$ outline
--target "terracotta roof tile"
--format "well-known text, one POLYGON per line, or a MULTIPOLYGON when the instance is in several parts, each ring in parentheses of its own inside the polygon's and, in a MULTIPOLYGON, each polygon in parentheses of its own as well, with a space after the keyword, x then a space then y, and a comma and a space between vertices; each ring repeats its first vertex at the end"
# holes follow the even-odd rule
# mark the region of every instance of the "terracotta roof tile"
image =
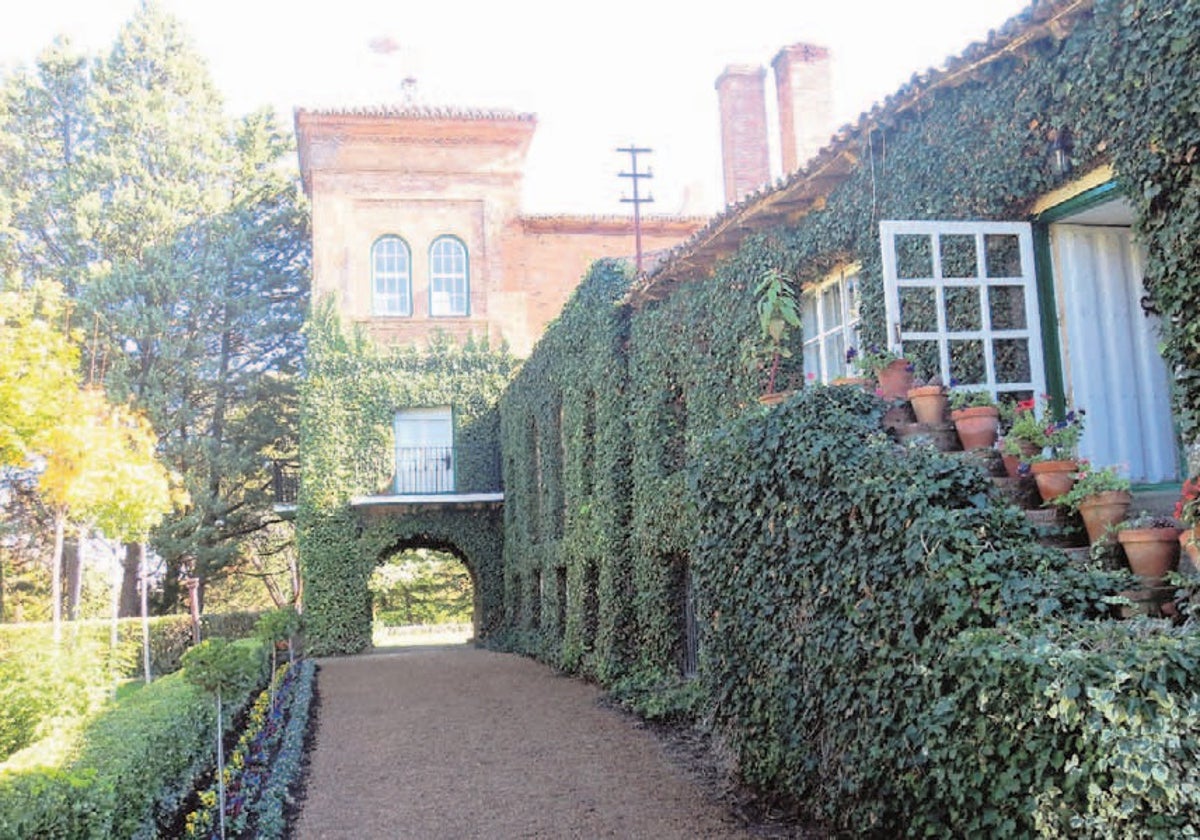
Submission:
POLYGON ((492 121, 518 121, 527 122, 536 121, 536 115, 531 113, 520 113, 504 109, 479 109, 442 106, 380 104, 339 107, 320 107, 310 108, 296 107, 296 115, 386 117, 403 119, 428 120, 446 119, 492 121))

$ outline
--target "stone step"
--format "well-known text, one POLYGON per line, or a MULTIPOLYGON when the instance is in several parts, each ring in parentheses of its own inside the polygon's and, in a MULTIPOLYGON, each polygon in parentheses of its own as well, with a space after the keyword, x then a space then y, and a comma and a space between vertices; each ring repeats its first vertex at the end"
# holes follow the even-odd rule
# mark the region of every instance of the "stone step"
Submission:
POLYGON ((1180 489, 1176 487, 1165 488, 1158 487, 1149 489, 1133 489, 1133 500, 1128 513, 1133 516, 1142 511, 1155 515, 1170 516, 1174 515, 1174 508, 1180 497, 1180 489))
POLYGON ((1037 490, 1036 485, 1031 476, 1010 477, 1006 476, 992 476, 993 484, 998 494, 1009 503, 1026 510, 1039 509, 1043 503, 1037 490))
POLYGON ((1092 567, 1093 563, 1090 556, 1090 546, 1063 547, 1058 547, 1067 557, 1070 564, 1079 568, 1088 568, 1092 567))
POLYGON ((1046 508, 1026 509, 1024 512, 1027 519, 1037 530, 1039 542, 1044 545, 1061 548, 1087 547, 1086 533, 1081 523, 1074 517, 1068 516, 1061 508, 1048 507, 1046 508))

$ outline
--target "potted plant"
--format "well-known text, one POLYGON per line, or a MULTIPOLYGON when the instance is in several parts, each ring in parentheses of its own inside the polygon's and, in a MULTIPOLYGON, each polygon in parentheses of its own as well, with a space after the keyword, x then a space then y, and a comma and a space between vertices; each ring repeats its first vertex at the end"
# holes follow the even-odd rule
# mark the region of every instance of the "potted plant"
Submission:
POLYGON ((764 364, 769 364, 766 390, 759 400, 765 404, 775 404, 786 398, 787 393, 776 393, 775 386, 781 360, 792 356, 789 344, 791 330, 800 328, 801 322, 798 304, 792 287, 783 271, 771 267, 760 276, 755 291, 761 342, 746 356, 747 367, 752 370, 761 370, 764 364))
POLYGON ((1072 489, 1079 464, 1076 459, 1078 443, 1084 429, 1085 412, 1081 409, 1071 409, 1059 420, 1050 419, 1049 397, 1044 399, 1042 421, 1042 452, 1031 461, 1031 469, 1043 500, 1047 502, 1072 489))
POLYGON ((1032 398, 1014 404, 1009 403, 1001 408, 1001 418, 1004 430, 1000 444, 1001 455, 1007 474, 1011 477, 1017 477, 1021 472, 1020 468, 1022 464, 1029 464, 1041 452, 1044 445, 1044 423, 1036 416, 1036 402, 1032 398))
POLYGON ((858 352, 856 348, 850 346, 845 353, 846 375, 832 380, 830 385, 847 385, 868 388, 874 383, 873 379, 860 374, 858 362, 858 352))
POLYGON ((913 365, 899 353, 873 344, 857 355, 859 368, 865 373, 875 377, 877 384, 877 395, 886 400, 903 399, 913 384, 913 365))
POLYGON ((1088 461, 1082 461, 1071 489, 1053 499, 1052 504, 1078 512, 1083 520, 1090 544, 1095 544, 1104 535, 1107 529, 1123 520, 1131 503, 1130 481, 1119 473, 1115 467, 1092 468, 1088 461))
POLYGON ((1143 513, 1117 525, 1117 538, 1123 549, 1130 568, 1149 587, 1161 586, 1163 576, 1174 569, 1178 562, 1180 549, 1178 538, 1182 530, 1174 518, 1143 513))
POLYGON ((954 423, 964 450, 992 447, 997 442, 999 410, 991 394, 986 390, 954 389, 950 396, 951 418, 954 423))
POLYGON ((936 376, 921 384, 916 384, 906 392, 906 396, 911 404, 917 419, 918 423, 930 426, 939 425, 944 422, 948 401, 947 391, 940 378, 936 376))
POLYGON ((1183 485, 1180 498, 1175 507, 1175 518, 1185 526, 1179 537, 1182 551, 1186 553, 1193 566, 1200 568, 1200 477, 1195 476, 1186 480, 1183 485))

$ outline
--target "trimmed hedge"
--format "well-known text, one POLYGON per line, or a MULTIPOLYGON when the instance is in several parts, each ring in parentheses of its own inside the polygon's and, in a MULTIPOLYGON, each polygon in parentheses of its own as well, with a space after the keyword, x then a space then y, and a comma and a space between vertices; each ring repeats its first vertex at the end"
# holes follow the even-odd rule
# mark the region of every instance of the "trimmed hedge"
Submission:
MULTIPOLYGON (((52 627, 49 623, 0 625, 0 761, 48 734, 46 728, 63 716, 86 718, 106 698, 114 678, 142 675, 142 624, 140 619, 123 619, 118 622, 118 646, 115 654, 110 648, 111 622, 96 620, 64 623, 63 641, 56 652, 52 640, 52 627)), ((156 677, 179 669, 181 655, 192 644, 192 625, 189 615, 175 615, 150 618, 151 670, 156 677)), ((202 615, 203 637, 243 638, 252 636, 259 612, 202 615)))
MULTIPOLYGON (((160 678, 102 714, 89 726, 78 757, 63 769, 42 769, 0 776, 0 840, 33 840, 37 838, 151 838, 157 836, 159 823, 170 820, 192 790, 203 771, 213 764, 215 707, 211 698, 186 682, 181 672, 160 678)), ((242 708, 251 696, 250 692, 227 700, 230 710, 242 708)), ((261 644, 253 639, 234 642, 261 652, 261 644)), ((265 677, 265 657, 260 681, 265 677)))

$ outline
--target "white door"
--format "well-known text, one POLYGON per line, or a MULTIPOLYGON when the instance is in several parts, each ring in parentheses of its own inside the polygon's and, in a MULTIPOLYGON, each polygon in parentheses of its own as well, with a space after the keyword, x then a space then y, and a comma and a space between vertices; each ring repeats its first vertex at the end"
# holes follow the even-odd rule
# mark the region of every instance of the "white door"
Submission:
POLYGON ((937 375, 947 384, 989 391, 994 397, 1020 401, 1046 392, 1031 227, 1027 223, 931 221, 885 221, 880 224, 889 343, 892 350, 899 347, 924 378, 937 375))
POLYGON ((1086 426, 1079 453, 1099 465, 1120 465, 1135 482, 1176 481, 1179 460, 1171 417, 1168 370, 1157 349, 1159 340, 1157 320, 1144 314, 1140 304, 1143 293, 1141 259, 1126 225, 1053 224, 1049 227, 1057 298, 1061 311, 1060 338, 1063 347, 1065 384, 1069 401, 1086 410, 1086 426))
POLYGON ((394 424, 395 432, 395 472, 394 492, 399 495, 446 493, 454 492, 453 421, 451 407, 405 409, 396 413, 394 424))

